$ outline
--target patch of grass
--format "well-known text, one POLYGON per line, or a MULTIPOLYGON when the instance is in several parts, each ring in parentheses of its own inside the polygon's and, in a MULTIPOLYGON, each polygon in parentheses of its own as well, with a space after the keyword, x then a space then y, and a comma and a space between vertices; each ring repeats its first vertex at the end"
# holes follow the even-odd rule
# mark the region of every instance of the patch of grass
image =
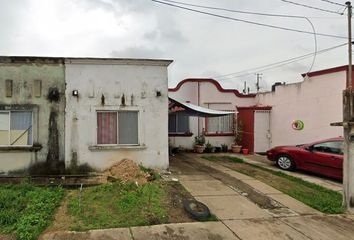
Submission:
POLYGON ((158 183, 154 183, 137 186, 131 182, 125 184, 118 182, 107 184, 84 189, 80 202, 79 194, 72 196, 69 200, 68 207, 69 213, 78 221, 72 226, 72 230, 83 231, 91 229, 123 227, 149 225, 163 223, 167 222, 167 213, 162 203, 165 193, 158 183))
POLYGON ((238 163, 244 163, 244 160, 240 158, 224 155, 222 156, 202 156, 202 158, 207 160, 212 161, 224 160, 233 162, 238 163))
POLYGON ((208 157, 208 160, 219 161, 227 161, 235 163, 230 167, 234 170, 241 173, 255 178, 302 202, 324 213, 336 214, 345 212, 342 206, 342 197, 341 193, 334 191, 313 183, 304 180, 297 177, 291 176, 282 172, 273 170, 256 165, 244 162, 240 162, 238 158, 221 156, 222 157, 214 156, 212 158, 208 157))
POLYGON ((270 181, 269 185, 273 186, 279 190, 289 195, 322 212, 334 214, 343 213, 345 209, 343 208, 342 203, 342 194, 338 192, 304 180, 284 173, 282 172, 269 169, 259 166, 247 163, 247 164, 251 166, 259 169, 262 171, 268 172, 284 179, 284 182, 289 183, 282 186, 277 185, 279 184, 273 184, 270 181), (286 186, 291 183, 298 186, 293 188, 292 189, 286 186))
POLYGON ((40 234, 51 222, 55 209, 59 206, 63 196, 63 188, 45 188, 35 187, 29 184, 24 183, 19 185, 0 185, 0 233, 6 233, 4 234, 15 233, 18 240, 27 240, 36 239, 40 234))

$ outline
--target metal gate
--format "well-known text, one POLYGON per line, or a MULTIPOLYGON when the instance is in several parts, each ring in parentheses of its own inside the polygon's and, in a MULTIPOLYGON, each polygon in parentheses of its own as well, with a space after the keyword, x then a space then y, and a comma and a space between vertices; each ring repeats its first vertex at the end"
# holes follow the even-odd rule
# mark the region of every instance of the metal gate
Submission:
POLYGON ((256 110, 254 114, 254 152, 266 152, 270 147, 271 136, 270 131, 270 110, 256 110))

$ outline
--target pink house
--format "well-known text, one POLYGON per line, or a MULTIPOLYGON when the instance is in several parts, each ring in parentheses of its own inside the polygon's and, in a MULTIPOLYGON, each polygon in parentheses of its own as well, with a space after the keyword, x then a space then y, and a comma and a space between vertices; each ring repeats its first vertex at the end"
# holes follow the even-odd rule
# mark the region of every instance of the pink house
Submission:
POLYGON ((310 142, 325 138, 342 136, 342 127, 331 127, 329 123, 342 121, 342 92, 346 86, 346 79, 347 65, 334 68, 308 73, 302 82, 284 85, 280 84, 274 87, 273 91, 256 94, 241 94, 237 89, 225 89, 214 79, 193 78, 183 80, 174 88, 169 88, 169 96, 181 102, 187 102, 210 109, 226 111, 234 111, 236 115, 229 115, 213 118, 190 117, 181 113, 170 114, 169 121, 169 136, 171 145, 189 149, 193 148, 194 137, 204 132, 206 141, 217 147, 223 144, 231 145, 234 139, 233 134, 234 121, 237 118, 243 122, 243 147, 247 148, 252 152, 264 152, 273 146, 298 144, 310 142), (301 121, 304 125, 302 129, 295 129, 293 124, 297 121, 301 121))

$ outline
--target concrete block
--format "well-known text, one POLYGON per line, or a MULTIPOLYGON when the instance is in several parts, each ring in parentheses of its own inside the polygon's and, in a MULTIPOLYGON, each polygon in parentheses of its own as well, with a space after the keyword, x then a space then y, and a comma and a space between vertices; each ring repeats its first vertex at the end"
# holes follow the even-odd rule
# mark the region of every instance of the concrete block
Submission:
POLYGON ((202 180, 200 181, 181 181, 181 184, 194 196, 201 196, 220 195, 234 195, 239 194, 221 182, 217 180, 202 180))
POLYGON ((208 175, 179 175, 177 178, 181 181, 193 181, 210 180, 215 180, 215 179, 208 175))
POLYGON ((276 219, 251 219, 247 220, 235 220, 223 221, 236 235, 242 239, 263 240, 281 240, 285 239, 298 240, 311 240, 303 234, 295 230, 287 225, 276 219))
POLYGON ((316 215, 314 216, 298 217, 294 217, 282 219, 283 221, 298 231, 303 233, 312 239, 331 240, 335 239, 338 240, 344 240, 353 239, 354 233, 354 220, 340 216, 331 216, 327 215, 321 216, 316 215))
POLYGON ((242 181, 249 185, 253 188, 260 192, 264 193, 265 194, 270 194, 283 193, 278 190, 258 180, 244 180, 242 181))
POLYGON ((228 170, 223 172, 237 179, 242 180, 254 180, 254 178, 244 174, 237 172, 233 170, 228 170))
POLYGON ((275 200, 294 211, 300 214, 320 214, 322 213, 318 211, 295 199, 285 194, 269 194, 268 196, 275 200))
POLYGON ((266 211, 260 208, 255 204, 246 198, 240 195, 235 195, 233 196, 204 196, 196 197, 197 200, 207 205, 212 213, 216 215, 219 219, 223 220, 238 219, 267 218, 271 217, 266 211))
POLYGON ((220 222, 199 222, 195 223, 186 223, 172 224, 160 225, 141 227, 133 227, 131 228, 134 240, 147 240, 145 239, 154 240, 164 240, 193 239, 197 240, 202 239, 209 239, 238 240, 238 238, 224 225, 220 222))
POLYGON ((111 228, 113 229, 108 229, 92 230, 85 232, 80 232, 66 231, 49 233, 45 234, 40 237, 41 240, 65 240, 69 239, 74 240, 80 240, 84 239, 89 240, 132 240, 131 234, 129 228, 111 228))

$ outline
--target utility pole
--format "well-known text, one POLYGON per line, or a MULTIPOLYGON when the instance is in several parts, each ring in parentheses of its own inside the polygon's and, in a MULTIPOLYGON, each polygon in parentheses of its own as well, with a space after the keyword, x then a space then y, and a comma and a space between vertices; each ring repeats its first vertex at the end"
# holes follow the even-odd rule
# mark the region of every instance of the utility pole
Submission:
POLYGON ((256 85, 256 89, 257 93, 259 92, 260 88, 260 84, 259 84, 262 74, 260 73, 256 73, 257 79, 256 85))
POLYGON ((246 85, 246 81, 244 81, 244 86, 243 93, 246 94, 246 90, 247 86, 246 85))
POLYGON ((349 212, 354 212, 354 93, 352 89, 352 45, 351 26, 352 10, 351 1, 346 2, 348 13, 348 61, 347 84, 347 88, 343 92, 343 123, 342 123, 344 131, 344 150, 343 173, 343 187, 344 191, 343 204, 349 212))
POLYGON ((352 8, 351 3, 352 2, 348 1, 346 3, 348 11, 348 68, 347 89, 352 89, 352 32, 351 28, 352 8))

